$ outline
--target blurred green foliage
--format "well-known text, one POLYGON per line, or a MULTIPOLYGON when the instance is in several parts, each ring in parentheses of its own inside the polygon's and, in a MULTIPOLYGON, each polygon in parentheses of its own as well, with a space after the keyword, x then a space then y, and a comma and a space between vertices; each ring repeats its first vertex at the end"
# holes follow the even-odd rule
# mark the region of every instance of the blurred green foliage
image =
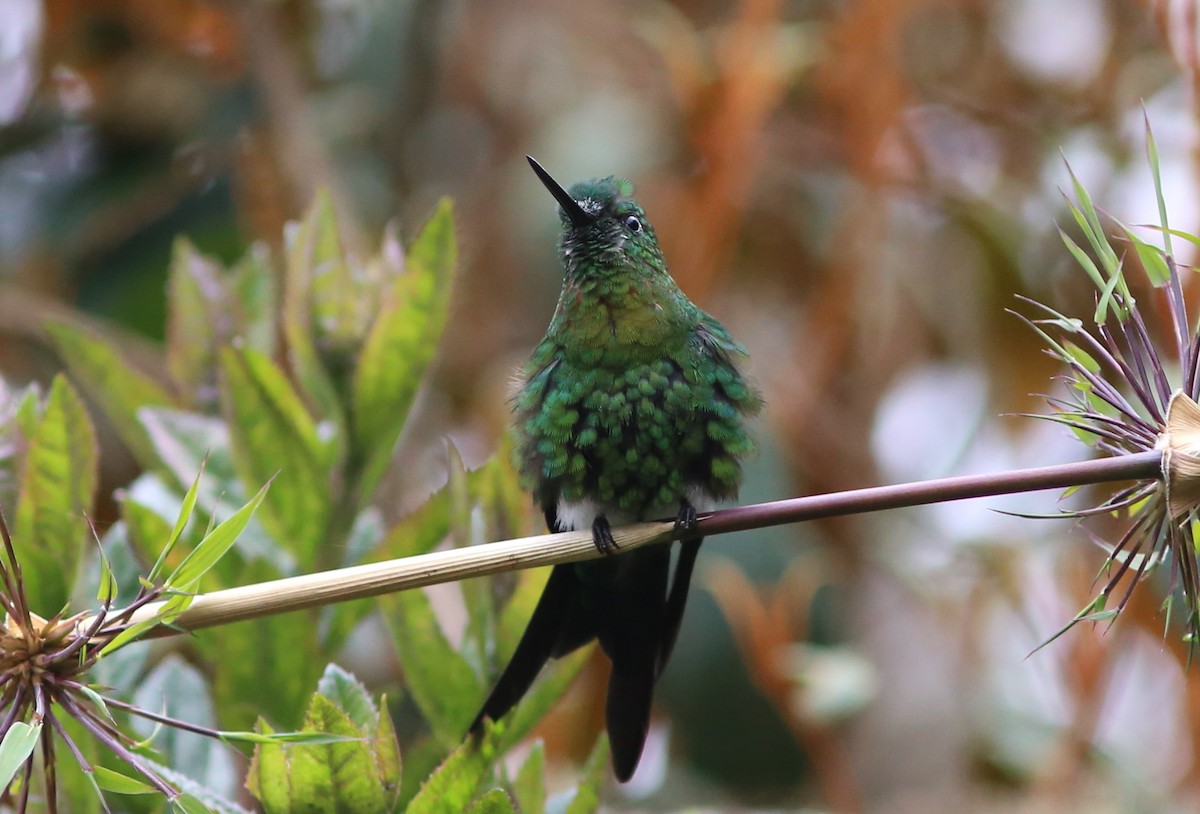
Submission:
MULTIPOLYGON (((326 187, 343 220, 342 249, 357 255, 391 217, 410 235, 443 195, 454 195, 462 244, 452 317, 400 442, 406 459, 375 487, 377 515, 361 512, 346 545, 397 552, 437 545, 453 521, 456 542, 482 537, 478 521, 463 523, 447 488, 416 509, 445 478, 444 436, 474 469, 504 443, 508 378, 546 328, 559 288, 554 212, 522 159, 531 152, 566 182, 617 173, 633 180, 680 286, 746 344, 768 404, 742 498, 745 502, 894 481, 1058 462, 1081 454, 1076 439, 1010 415, 1035 409, 1058 365, 1006 310, 1017 292, 1080 316, 1096 308, 1095 294, 1057 235, 1059 226, 1085 251, 1091 244, 1063 200, 1065 154, 1101 209, 1130 225, 1155 220, 1141 153, 1143 108, 1155 123, 1174 225, 1195 232, 1198 62, 1191 2, 1111 0, 652 0, 643 3, 341 2, 210 3, 205 0, 8 0, 0 65, 0 368, 11 383, 40 382, 47 393, 62 363, 42 332, 47 318, 102 331, 146 377, 122 390, 75 385, 92 409, 110 400, 152 404, 132 427, 120 427, 121 409, 93 409, 100 450, 96 520, 103 530, 118 518, 139 551, 163 533, 153 494, 115 503, 156 447, 176 485, 193 479, 222 405, 215 345, 180 343, 174 360, 151 343, 185 322, 168 314, 181 299, 166 272, 183 233, 214 271, 265 262, 258 240, 286 263, 284 228, 326 187), (178 393, 184 370, 205 372, 178 393), (204 409, 167 410, 177 397, 204 409)), ((1081 628, 1035 659, 1025 656, 1091 595, 1090 582, 1104 557, 1057 525, 1020 523, 972 504, 836 520, 707 542, 677 652, 657 694, 671 767, 613 795, 614 807, 829 804, 828 788, 850 790, 872 811, 1167 808, 1200 789, 1197 681, 1183 648, 1162 645, 1160 604, 1137 599, 1109 636, 1081 628), (760 692, 708 587, 716 557, 732 559, 768 597, 794 562, 802 572, 787 606, 791 639, 844 647, 874 666, 880 691, 851 721, 816 725, 808 743, 760 692), (839 771, 813 768, 813 754, 843 755, 839 771)), ((542 725, 548 768, 564 753, 582 761, 593 745, 602 659, 586 665, 574 696, 542 725)), ((277 301, 280 276, 247 272, 237 296, 193 315, 213 331, 251 322, 267 334, 242 337, 250 349, 270 348, 283 323, 242 316, 277 301)), ((384 631, 373 661, 353 667, 375 689, 399 674, 384 631)), ((288 372, 317 424, 339 410, 336 396, 308 403, 321 384, 288 372)), ((415 700, 388 687, 400 734, 426 726, 415 700)), ((320 618, 331 640, 347 639, 370 602, 320 618)), ((239 484, 249 462, 227 455, 208 464, 214 483, 239 484)), ((328 335, 329 390, 356 386, 335 362, 342 329, 328 335)), ((1022 512, 1046 510, 1050 497, 987 504, 1022 512)), ((296 562, 254 561, 264 575, 295 569, 296 562)), ((498 616, 503 631, 520 629, 515 604, 498 616)), ((279 554, 265 545, 257 522, 246 549, 279 554)), ((205 485, 205 497, 236 502, 205 485)))
MULTIPOLYGON (((508 532, 528 511, 505 455, 467 472, 456 454, 449 483, 389 529, 372 498, 388 468, 445 324, 458 259, 452 207, 444 200, 405 251, 389 231, 379 252, 363 260, 345 251, 333 206, 323 194, 289 233, 285 269, 275 285, 270 257, 257 247, 228 269, 181 239, 172 255, 164 384, 139 373, 110 341, 64 321, 49 326, 49 334, 77 385, 94 400, 137 459, 144 473, 117 496, 121 515, 101 541, 117 584, 129 594, 139 575, 171 571, 166 583, 184 591, 212 590, 383 558, 424 553, 448 538, 460 545, 508 532), (209 555, 226 524, 205 535, 216 519, 238 517, 239 544, 214 564, 233 534, 209 555), (207 553, 195 558, 202 535, 207 553)), ((427 595, 411 590, 380 602, 404 676, 403 689, 426 723, 406 735, 404 770, 390 712, 334 661, 353 651, 351 635, 377 606, 364 600, 207 630, 170 654, 150 657, 146 645, 127 646, 102 660, 102 679, 130 691, 143 706, 209 727, 324 733, 337 741, 258 745, 247 784, 267 812, 513 810, 507 792, 478 793, 498 780, 498 760, 529 733, 582 667, 587 652, 563 661, 508 721, 491 727, 478 743, 462 740, 499 664, 511 654, 520 630, 508 616, 528 608, 540 588, 537 577, 523 577, 501 607, 484 585, 460 585, 469 618, 460 642, 452 644, 427 595)), ((49 615, 73 600, 86 606, 98 567, 88 523, 97 487, 97 447, 93 425, 75 388, 61 375, 43 398, 37 386, 0 391, 0 484, 16 484, 1 494, 16 517, 14 535, 36 610, 49 615)), ((235 811, 239 773, 223 745, 169 729, 148 732, 165 775, 218 811, 235 811)), ((571 810, 595 811, 606 751, 598 749, 571 810)), ((134 779, 105 774, 107 791, 150 790, 134 779)), ((532 768, 520 783, 525 800, 546 797, 532 768)), ((84 800, 76 778, 64 786, 64 795, 84 800)), ((152 811, 155 805, 141 801, 129 810, 152 811)))

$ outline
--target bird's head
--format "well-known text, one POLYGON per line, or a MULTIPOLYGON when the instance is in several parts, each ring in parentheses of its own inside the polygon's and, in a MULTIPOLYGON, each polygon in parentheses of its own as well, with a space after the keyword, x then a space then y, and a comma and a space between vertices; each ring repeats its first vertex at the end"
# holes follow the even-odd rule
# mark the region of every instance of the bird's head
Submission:
POLYGON ((560 250, 568 272, 592 268, 617 268, 628 265, 665 273, 665 266, 656 236, 641 207, 632 197, 632 185, 625 179, 610 177, 580 182, 565 190, 531 157, 526 157, 538 177, 558 202, 563 231, 560 240, 560 250))

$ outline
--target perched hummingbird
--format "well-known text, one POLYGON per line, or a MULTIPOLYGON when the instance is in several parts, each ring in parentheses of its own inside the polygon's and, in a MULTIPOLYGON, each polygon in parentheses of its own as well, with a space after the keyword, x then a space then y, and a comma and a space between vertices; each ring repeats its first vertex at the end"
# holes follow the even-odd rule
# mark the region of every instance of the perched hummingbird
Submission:
POLYGON ((744 421, 762 408, 761 396, 738 369, 745 353, 723 326, 691 302, 671 278, 653 230, 626 180, 613 177, 582 182, 566 191, 530 156, 532 169, 558 202, 562 229, 558 252, 565 270, 563 289, 547 333, 522 371, 520 390, 515 399, 514 458, 523 483, 541 506, 551 532, 590 529, 603 559, 555 566, 519 645, 471 727, 477 732, 484 718, 500 719, 523 696, 548 658, 563 656, 596 638, 613 664, 605 709, 616 778, 627 782, 637 766, 648 731, 653 688, 668 659, 677 637, 700 538, 683 541, 672 581, 669 545, 647 546, 618 557, 610 525, 675 515, 677 528, 693 528, 698 514, 716 500, 735 497, 741 480, 740 459, 754 448, 744 421))

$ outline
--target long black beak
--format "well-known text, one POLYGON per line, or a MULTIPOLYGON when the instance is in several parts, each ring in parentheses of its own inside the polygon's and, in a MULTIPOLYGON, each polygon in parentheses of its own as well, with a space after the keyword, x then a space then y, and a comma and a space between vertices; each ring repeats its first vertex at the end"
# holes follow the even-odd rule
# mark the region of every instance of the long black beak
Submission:
POLYGON ((526 157, 533 170, 543 184, 555 198, 573 225, 577 227, 585 226, 593 222, 595 218, 584 210, 574 198, 560 185, 549 174, 535 159, 527 155, 526 157))

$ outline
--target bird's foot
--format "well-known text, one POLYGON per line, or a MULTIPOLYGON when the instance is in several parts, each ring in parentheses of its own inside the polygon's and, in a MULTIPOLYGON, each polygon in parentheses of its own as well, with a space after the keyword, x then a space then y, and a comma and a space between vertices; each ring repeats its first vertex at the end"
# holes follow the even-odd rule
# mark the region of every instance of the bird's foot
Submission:
POLYGON ((608 555, 616 552, 619 547, 613 537, 610 525, 607 519, 604 515, 600 514, 595 517, 592 526, 593 542, 596 548, 600 553, 608 555))
POLYGON ((680 500, 680 507, 674 522, 674 528, 676 532, 693 530, 697 523, 697 509, 685 498, 680 500))

